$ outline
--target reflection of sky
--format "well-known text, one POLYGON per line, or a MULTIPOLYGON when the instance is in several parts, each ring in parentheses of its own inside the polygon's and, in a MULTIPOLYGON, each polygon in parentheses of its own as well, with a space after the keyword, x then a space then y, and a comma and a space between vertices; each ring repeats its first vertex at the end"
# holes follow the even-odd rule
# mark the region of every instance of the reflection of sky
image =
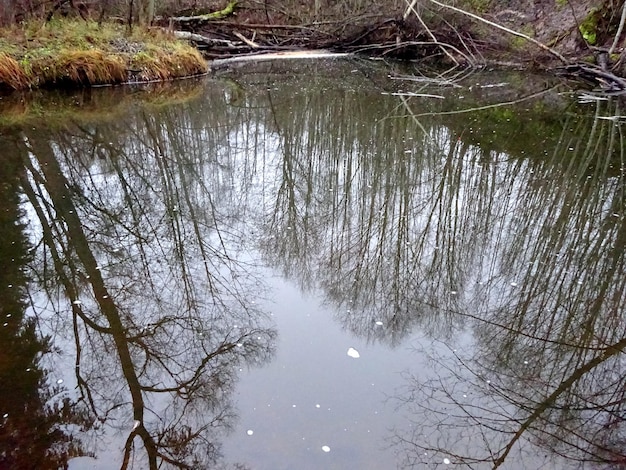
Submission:
MULTIPOLYGON (((394 350, 371 342, 342 330, 333 319, 333 309, 326 307, 314 293, 304 294, 292 283, 276 276, 270 283, 275 299, 271 311, 280 333, 276 358, 267 366, 244 373, 238 389, 237 401, 240 417, 239 424, 231 438, 226 441, 224 452, 230 458, 260 469, 293 469, 348 468, 371 469, 389 468, 389 462, 394 462, 393 451, 385 448, 389 429, 402 423, 405 417, 394 410, 395 405, 385 399, 403 385, 402 372, 409 369, 425 373, 429 370, 424 355, 416 354, 410 348, 425 339, 416 336, 394 350), (358 359, 351 358, 346 353, 351 346, 361 354, 358 359), (332 450, 326 454, 321 448, 326 445, 332 450)), ((382 328, 373 323, 371 329, 382 328)))

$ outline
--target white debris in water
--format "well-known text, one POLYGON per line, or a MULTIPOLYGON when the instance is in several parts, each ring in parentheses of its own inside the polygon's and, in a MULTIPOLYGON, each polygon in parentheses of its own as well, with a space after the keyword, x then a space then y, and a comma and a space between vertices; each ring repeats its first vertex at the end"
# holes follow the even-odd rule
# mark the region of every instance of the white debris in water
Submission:
POLYGON ((446 458, 445 459, 444 457, 443 462, 445 465, 449 465, 451 463, 450 459, 446 458))
POLYGON ((359 358, 360 356, 359 352, 355 349, 351 347, 350 347, 347 352, 347 355, 350 357, 355 358, 359 358))
POLYGON ((252 436, 254 433, 254 431, 250 429, 251 430, 247 430, 247 434, 248 436, 252 436))
POLYGON ((317 408, 321 408, 321 405, 320 404, 316 404, 315 407, 317 408))
POLYGON ((378 326, 382 326, 383 324, 383 322, 381 321, 377 321, 374 323, 378 326))
POLYGON ((55 382, 60 385, 61 384, 65 381, 63 379, 59 379, 55 382))
POLYGON ((453 290, 451 291, 450 292, 451 295, 456 295, 457 293, 457 291, 453 290))
POLYGON ((327 453, 331 450, 329 446, 325 445, 321 447, 322 451, 327 453))
POLYGON ((519 285, 515 282, 512 282, 509 284, 513 287, 517 287, 519 285))

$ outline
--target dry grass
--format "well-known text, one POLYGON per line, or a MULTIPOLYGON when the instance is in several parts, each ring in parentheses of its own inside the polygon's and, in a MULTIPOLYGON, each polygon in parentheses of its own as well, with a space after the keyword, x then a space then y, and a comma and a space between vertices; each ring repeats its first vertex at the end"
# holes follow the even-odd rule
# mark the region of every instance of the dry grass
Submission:
POLYGON ((132 35, 128 35, 123 26, 110 24, 99 27, 96 23, 77 20, 63 20, 46 23, 35 23, 20 27, 14 26, 0 31, 0 89, 14 90, 44 86, 86 86, 137 81, 166 80, 207 72, 207 63, 194 48, 177 40, 165 31, 135 28, 132 35))
POLYGON ((108 55, 98 50, 85 51, 80 50, 61 51, 56 57, 46 57, 34 62, 31 67, 31 74, 37 81, 36 85, 43 86, 61 84, 84 86, 121 83, 127 80, 127 71, 125 61, 120 57, 113 55, 108 55))
POLYGON ((0 53, 0 85, 13 90, 27 88, 30 86, 31 82, 29 77, 17 61, 5 53, 0 53))
POLYGON ((200 74, 206 72, 206 62, 199 53, 195 50, 187 48, 174 51, 163 49, 153 49, 151 48, 134 55, 131 61, 132 67, 135 72, 137 81, 168 80, 179 77, 200 74))

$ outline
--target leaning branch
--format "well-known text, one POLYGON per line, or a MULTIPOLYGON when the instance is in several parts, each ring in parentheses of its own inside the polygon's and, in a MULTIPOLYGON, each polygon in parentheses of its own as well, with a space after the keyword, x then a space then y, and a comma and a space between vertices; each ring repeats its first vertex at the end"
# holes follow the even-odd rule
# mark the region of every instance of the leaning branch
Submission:
POLYGON ((174 17, 170 18, 171 22, 185 23, 186 22, 205 22, 213 20, 217 20, 222 19, 232 14, 239 0, 233 0, 223 9, 218 11, 206 14, 193 16, 188 16, 174 17))
POLYGON ((443 8, 449 9, 456 12, 467 16, 501 30, 518 37, 520 37, 530 42, 556 57, 566 65, 570 63, 567 59, 558 52, 533 38, 529 36, 514 30, 508 28, 493 22, 467 11, 453 6, 442 3, 437 0, 427 0, 443 8))

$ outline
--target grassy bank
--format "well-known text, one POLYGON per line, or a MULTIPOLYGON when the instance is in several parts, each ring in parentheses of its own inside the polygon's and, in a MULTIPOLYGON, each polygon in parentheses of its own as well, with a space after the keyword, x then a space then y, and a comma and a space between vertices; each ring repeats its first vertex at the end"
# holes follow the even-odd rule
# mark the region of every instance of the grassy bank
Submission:
POLYGON ((58 86, 87 86, 139 81, 165 80, 203 73, 207 70, 207 63, 194 48, 178 40, 162 29, 148 29, 136 28, 129 34, 123 25, 109 24, 98 25, 95 21, 56 19, 49 22, 40 22, 0 29, 0 89, 9 90, 58 86))

